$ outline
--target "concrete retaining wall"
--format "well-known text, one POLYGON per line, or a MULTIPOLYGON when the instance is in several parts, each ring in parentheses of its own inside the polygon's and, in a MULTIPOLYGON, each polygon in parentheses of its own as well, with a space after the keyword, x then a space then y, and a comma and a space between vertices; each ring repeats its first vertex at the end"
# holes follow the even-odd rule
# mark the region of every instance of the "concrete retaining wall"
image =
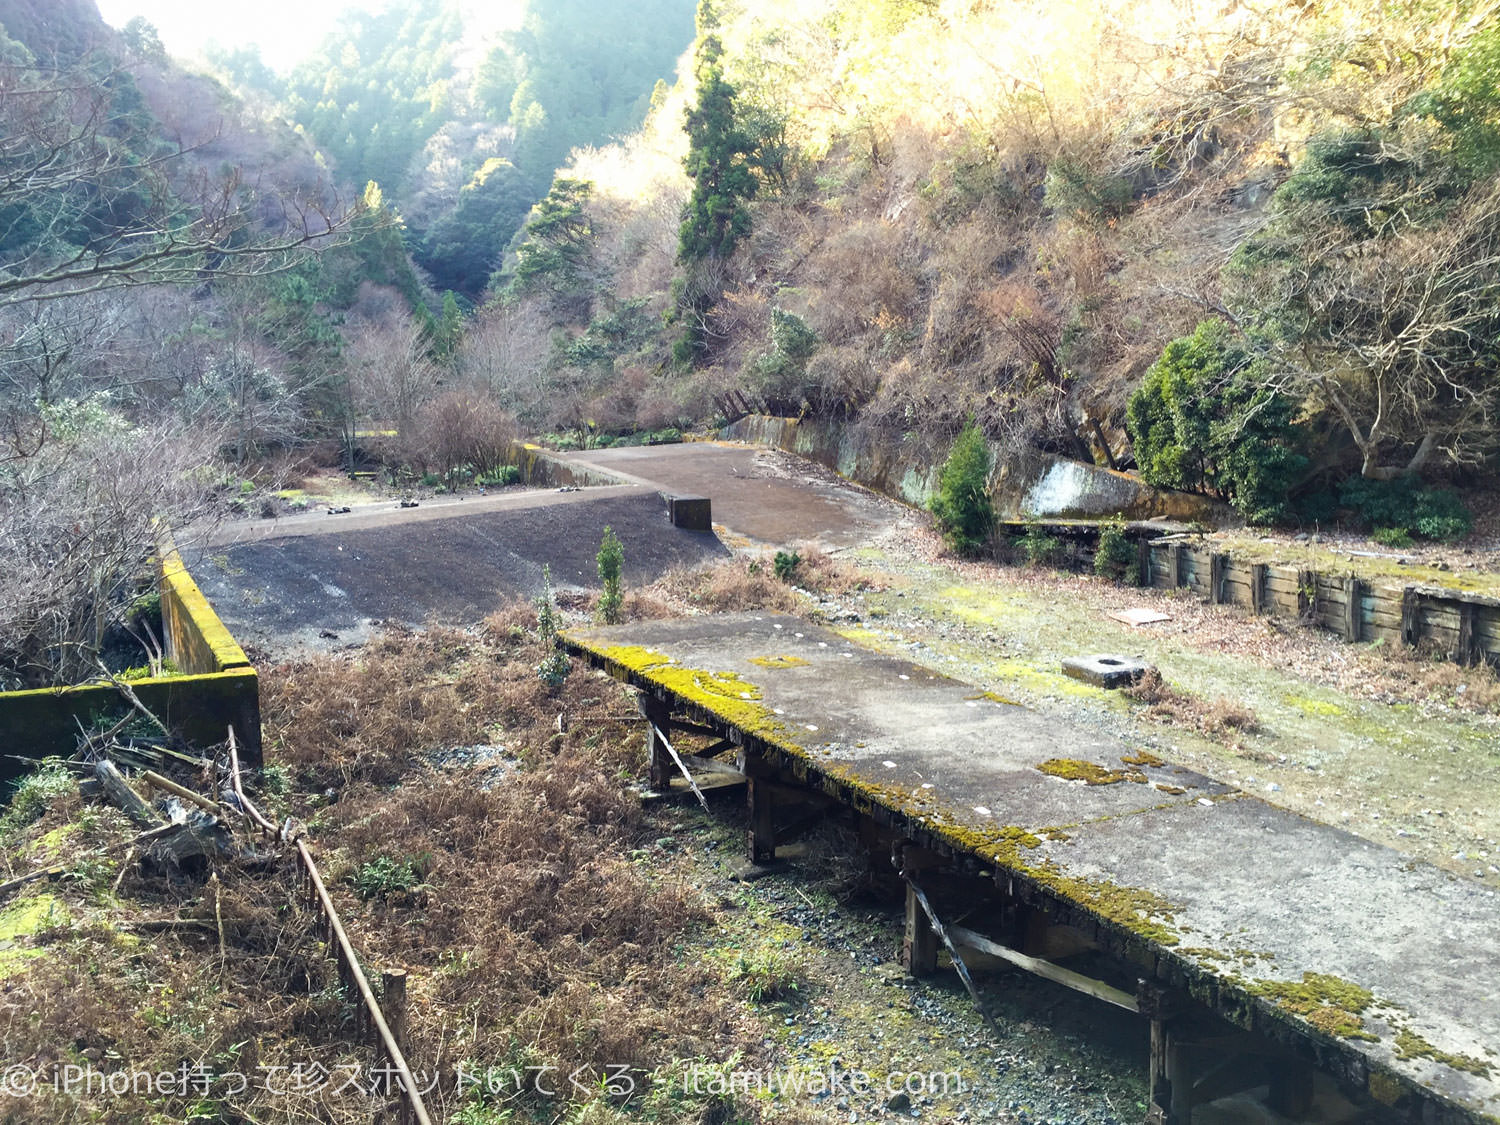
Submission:
MULTIPOLYGON (((185 674, 131 681, 131 687, 142 702, 174 732, 196 746, 206 746, 224 741, 229 725, 234 727, 243 761, 257 767, 262 761, 258 676, 245 654, 215 614, 174 550, 167 553, 160 562, 160 585, 166 655, 185 674)), ((87 685, 0 693, 0 754, 34 758, 71 753, 77 742, 80 722, 86 727, 118 720, 132 709, 112 684, 87 685)), ((19 763, 0 756, 0 778, 10 778, 21 772, 19 763)))
MULTIPOLYGON (((1220 525, 1239 522, 1230 509, 1203 496, 1156 489, 1131 475, 1056 456, 1034 455, 1019 461, 1000 462, 991 482, 991 498, 1000 519, 1017 519, 1029 516, 1051 519, 1089 519, 1118 515, 1131 520, 1162 519, 1220 525)), ((851 427, 815 421, 750 415, 722 429, 720 437, 779 448, 815 460, 850 480, 916 506, 925 507, 937 489, 941 465, 946 456, 913 445, 892 447, 888 438, 851 427)))

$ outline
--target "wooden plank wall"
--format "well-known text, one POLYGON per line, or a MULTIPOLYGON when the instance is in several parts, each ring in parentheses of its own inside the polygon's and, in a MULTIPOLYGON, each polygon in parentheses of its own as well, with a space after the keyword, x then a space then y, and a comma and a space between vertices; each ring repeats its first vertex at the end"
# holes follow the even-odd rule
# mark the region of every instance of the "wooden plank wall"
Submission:
POLYGON ((1350 574, 1329 574, 1278 566, 1239 562, 1223 554, 1177 542, 1149 544, 1149 573, 1142 573, 1142 584, 1161 589, 1184 588, 1210 603, 1240 606, 1255 613, 1298 618, 1336 632, 1349 641, 1381 641, 1392 644, 1427 642, 1461 663, 1470 664, 1483 660, 1500 665, 1500 600, 1430 587, 1376 585, 1350 574))

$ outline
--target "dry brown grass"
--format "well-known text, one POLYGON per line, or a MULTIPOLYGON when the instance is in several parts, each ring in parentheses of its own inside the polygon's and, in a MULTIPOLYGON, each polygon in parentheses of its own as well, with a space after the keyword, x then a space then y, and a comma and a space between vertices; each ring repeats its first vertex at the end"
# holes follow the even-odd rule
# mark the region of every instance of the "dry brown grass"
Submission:
MULTIPOLYGON (((358 948, 372 963, 407 967, 422 997, 411 1009, 412 1064, 445 1074, 546 1065, 560 1075, 622 1066, 646 1089, 648 1075, 682 1058, 726 1057, 739 1047, 738 1009, 712 966, 678 964, 673 944, 711 916, 690 887, 657 879, 640 859, 649 843, 638 801, 621 783, 643 767, 639 723, 617 684, 576 669, 555 696, 544 691, 533 669, 541 657, 528 607, 511 606, 491 616, 477 638, 442 630, 389 634, 378 643, 378 656, 353 663, 332 655, 268 673, 277 707, 269 724, 276 752, 309 753, 308 720, 326 727, 325 712, 361 716, 378 737, 346 738, 336 731, 329 749, 353 780, 337 803, 317 814, 318 843, 332 851, 325 867, 358 948), (485 730, 523 760, 521 766, 486 791, 467 773, 419 770, 409 762, 422 747, 474 738, 485 730), (362 865, 382 857, 420 867, 423 893, 360 898, 351 886, 362 865), (391 683, 405 677, 432 690, 416 695, 391 683), (403 782, 395 789, 369 784, 394 776, 403 782), (419 719, 404 716, 419 699, 419 719)), ((696 1103, 659 1108, 660 1120, 698 1120, 707 1109, 696 1103)), ((555 1115, 562 1105, 531 1094, 516 1099, 517 1108, 555 1115)), ((452 1089, 438 1089, 431 1099, 440 1112, 453 1112, 461 1102, 452 1089)))
POLYGON ((1229 738, 1238 732, 1252 732, 1257 729, 1258 723, 1252 711, 1224 696, 1208 701, 1168 685, 1155 668, 1148 670, 1136 684, 1123 690, 1126 695, 1147 705, 1141 714, 1153 721, 1190 728, 1212 737, 1222 739, 1229 738))
MULTIPOLYGON (((446 628, 389 630, 356 654, 324 656, 269 668, 262 677, 262 711, 272 758, 296 769, 316 787, 363 780, 389 784, 399 779, 415 759, 431 750, 491 741, 503 729, 506 741, 528 742, 557 717, 559 708, 535 671, 544 654, 535 637, 535 611, 523 602, 492 614, 478 634, 446 628)), ((576 666, 569 680, 588 676, 576 666)))
POLYGON ((646 594, 670 605, 679 606, 691 612, 730 612, 765 610, 792 613, 802 607, 802 601, 792 589, 775 577, 769 560, 736 556, 702 568, 673 570, 646 588, 646 594))
POLYGON ((1445 654, 1428 650, 1397 647, 1362 654, 1361 665, 1375 678, 1374 682, 1395 695, 1439 702, 1462 710, 1483 714, 1500 712, 1500 671, 1488 664, 1466 667, 1452 662, 1445 654))
POLYGON ((761 610, 789 613, 806 613, 812 608, 802 592, 831 597, 873 587, 870 579, 855 567, 816 548, 800 548, 799 561, 788 583, 775 576, 774 555, 737 556, 695 569, 679 569, 668 573, 643 591, 643 614, 665 615, 673 612, 739 612, 761 610))
POLYGON ((283 1082, 279 1091, 266 1089, 267 1077, 296 1067, 370 1066, 370 1053, 352 1042, 348 1010, 310 914, 293 900, 291 863, 285 858, 254 870, 231 863, 220 865, 216 891, 198 875, 127 872, 114 898, 115 863, 97 849, 133 836, 136 830, 111 810, 85 809, 74 796, 54 802, 52 810, 16 843, 17 850, 65 827, 69 877, 40 889, 56 897, 55 923, 20 941, 22 958, 39 949, 33 959, 6 962, 0 994, 0 1051, 9 1064, 43 1076, 28 1096, 6 1099, 5 1122, 134 1122, 190 1119, 252 1121, 275 1125, 312 1121, 338 1123, 368 1121, 379 1106, 363 1096, 283 1082), (89 1068, 92 1085, 75 1069, 70 1085, 54 1083, 55 1067, 89 1068), (138 1076, 184 1072, 190 1077, 146 1083, 138 1076), (222 955, 217 934, 221 918, 224 940, 222 955))

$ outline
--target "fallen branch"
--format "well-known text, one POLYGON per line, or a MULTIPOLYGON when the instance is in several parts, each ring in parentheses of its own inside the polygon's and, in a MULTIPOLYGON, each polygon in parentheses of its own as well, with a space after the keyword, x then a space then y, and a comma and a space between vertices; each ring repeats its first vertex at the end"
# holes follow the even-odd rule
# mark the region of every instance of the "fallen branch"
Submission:
POLYGON ((7 894, 11 891, 38 880, 45 878, 56 878, 65 874, 67 869, 64 864, 54 864, 9 881, 0 885, 0 896, 7 894))
POLYGON ((279 833, 277 827, 261 814, 257 807, 244 793, 241 781, 236 739, 233 727, 228 727, 228 743, 230 758, 232 791, 239 804, 240 811, 265 832, 274 837, 279 833))
POLYGON ((106 796, 110 802, 123 810, 131 819, 148 828, 160 827, 161 819, 150 807, 128 784, 112 761, 102 757, 95 765, 95 774, 106 796))
POLYGON ((154 786, 195 804, 216 817, 222 813, 221 805, 174 782, 151 770, 146 770, 141 775, 143 780, 154 786))

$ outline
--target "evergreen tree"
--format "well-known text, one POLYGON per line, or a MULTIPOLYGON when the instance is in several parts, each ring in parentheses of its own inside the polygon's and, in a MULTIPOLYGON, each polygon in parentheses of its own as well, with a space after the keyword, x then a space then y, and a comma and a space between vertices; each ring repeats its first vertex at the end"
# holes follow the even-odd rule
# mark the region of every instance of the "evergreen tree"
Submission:
POLYGON ((994 528, 995 517, 988 491, 988 479, 993 459, 984 434, 972 416, 958 436, 940 473, 938 494, 929 502, 944 538, 950 549, 960 554, 973 555, 983 548, 994 528))
POLYGON ((723 77, 721 65, 722 47, 716 36, 709 36, 700 42, 698 53, 698 100, 688 111, 686 126, 690 146, 684 165, 694 185, 680 230, 678 256, 685 263, 702 258, 727 258, 751 231, 751 217, 746 203, 755 196, 759 184, 749 162, 755 148, 753 141, 736 123, 735 87, 723 77))
POLYGON ((606 624, 615 624, 620 621, 623 604, 622 580, 623 554, 622 544, 610 526, 606 526, 596 558, 599 578, 601 583, 601 594, 597 608, 600 620, 606 624))
POLYGON ((562 648, 559 636, 559 621, 550 576, 550 567, 543 565, 543 592, 537 600, 538 614, 538 635, 546 654, 536 669, 539 677, 551 691, 556 692, 565 681, 570 669, 568 657, 562 648))
POLYGON ((689 152, 683 163, 693 183, 679 232, 678 260, 688 273, 679 288, 679 313, 686 321, 684 333, 674 351, 680 363, 697 359, 704 348, 703 318, 720 297, 710 284, 711 274, 699 269, 702 263, 728 259, 753 226, 747 203, 756 195, 759 183, 754 170, 755 144, 753 135, 743 127, 736 112, 735 87, 724 78, 722 66, 723 46, 716 34, 717 19, 709 0, 703 0, 699 9, 700 35, 696 52, 697 101, 687 112, 685 129, 689 140, 689 152))

